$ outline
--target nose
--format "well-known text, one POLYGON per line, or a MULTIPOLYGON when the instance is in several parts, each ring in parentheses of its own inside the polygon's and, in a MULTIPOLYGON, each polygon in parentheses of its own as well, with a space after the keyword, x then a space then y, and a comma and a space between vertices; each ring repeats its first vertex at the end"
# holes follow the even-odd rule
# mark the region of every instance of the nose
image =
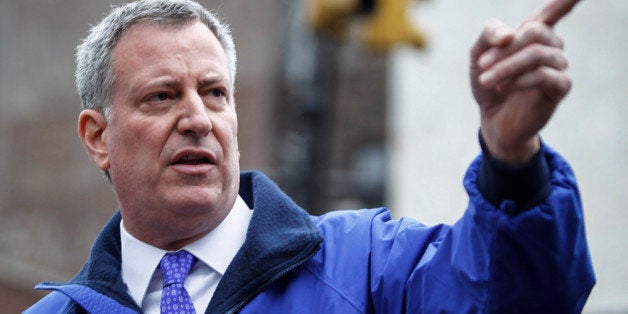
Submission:
POLYGON ((181 108, 181 112, 177 127, 178 132, 183 135, 193 135, 201 137, 206 135, 212 130, 212 125, 208 110, 199 95, 193 92, 191 95, 182 99, 180 104, 181 108))

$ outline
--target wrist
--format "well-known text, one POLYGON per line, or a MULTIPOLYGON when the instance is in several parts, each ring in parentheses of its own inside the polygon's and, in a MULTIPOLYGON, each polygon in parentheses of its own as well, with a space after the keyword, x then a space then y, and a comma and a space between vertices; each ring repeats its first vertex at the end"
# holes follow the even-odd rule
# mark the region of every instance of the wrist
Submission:
POLYGON ((512 214, 524 211, 542 202, 548 197, 552 190, 551 181, 551 169, 545 156, 543 144, 541 143, 539 150, 524 164, 514 166, 503 163, 491 156, 480 133, 479 140, 482 151, 482 160, 478 172, 477 182, 478 188, 484 198, 494 205, 512 214), (515 205, 513 206, 503 202, 507 200, 512 201, 515 205))
POLYGON ((488 152, 492 157, 501 162, 510 165, 519 165, 527 163, 540 149, 540 141, 539 136, 535 134, 530 138, 521 140, 511 139, 505 139, 499 136, 495 136, 495 133, 487 130, 482 126, 480 131, 480 135, 482 138, 488 152))

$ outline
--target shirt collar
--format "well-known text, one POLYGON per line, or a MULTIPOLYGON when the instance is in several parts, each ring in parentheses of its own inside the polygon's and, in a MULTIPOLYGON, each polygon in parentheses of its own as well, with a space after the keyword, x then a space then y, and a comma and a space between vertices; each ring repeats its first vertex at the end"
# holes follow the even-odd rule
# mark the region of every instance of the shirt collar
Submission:
MULTIPOLYGON (((213 230, 203 237, 183 248, 197 257, 199 261, 207 265, 222 276, 244 242, 252 212, 238 194, 233 208, 221 223, 213 230)), ((123 221, 121 221, 120 226, 122 264, 122 279, 126 283, 129 293, 135 302, 141 306, 143 300, 154 273, 166 251, 152 246, 139 240, 130 234, 124 227, 123 221)))

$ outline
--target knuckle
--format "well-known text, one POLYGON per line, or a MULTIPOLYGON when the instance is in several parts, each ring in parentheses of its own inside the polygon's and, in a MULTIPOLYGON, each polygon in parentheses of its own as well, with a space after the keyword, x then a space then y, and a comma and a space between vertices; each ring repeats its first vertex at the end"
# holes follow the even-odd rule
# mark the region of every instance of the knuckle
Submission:
POLYGON ((539 22, 531 22, 526 24, 522 30, 523 34, 522 36, 529 42, 537 42, 544 43, 548 45, 562 48, 564 42, 561 36, 554 32, 551 28, 544 24, 539 22))
POLYGON ((534 76, 536 77, 536 81, 540 83, 541 84, 547 84, 548 82, 548 77, 549 75, 546 69, 546 68, 543 67, 538 69, 534 72, 534 76))
POLYGON ((496 28, 496 24, 495 19, 488 19, 490 20, 486 20, 483 24, 483 26, 481 34, 485 36, 496 28))
POLYGON ((527 37, 532 38, 537 38, 542 37, 545 33, 546 35, 546 26, 541 23, 535 21, 527 23, 524 27, 524 33, 527 37))
POLYGON ((568 65, 568 61, 565 55, 559 50, 557 50, 552 56, 551 62, 557 69, 561 70, 566 69, 568 65))
POLYGON ((552 71, 550 68, 546 67, 541 67, 539 71, 539 75, 543 81, 547 81, 552 75, 552 71))
POLYGON ((570 90, 572 83, 571 77, 567 73, 558 71, 550 68, 544 67, 539 70, 538 73, 539 81, 557 93, 562 94, 566 93, 570 90))
POLYGON ((482 32, 482 36, 488 38, 494 37, 498 35, 498 34, 502 34, 513 30, 500 20, 492 18, 484 22, 484 27, 482 32))
POLYGON ((565 70, 568 66, 568 60, 566 56, 563 51, 557 48, 553 48, 549 49, 545 49, 541 56, 543 61, 542 62, 546 65, 551 66, 559 70, 565 70))
POLYGON ((530 45, 528 49, 528 52, 537 63, 541 62, 548 57, 548 50, 543 45, 536 43, 531 45, 530 45))

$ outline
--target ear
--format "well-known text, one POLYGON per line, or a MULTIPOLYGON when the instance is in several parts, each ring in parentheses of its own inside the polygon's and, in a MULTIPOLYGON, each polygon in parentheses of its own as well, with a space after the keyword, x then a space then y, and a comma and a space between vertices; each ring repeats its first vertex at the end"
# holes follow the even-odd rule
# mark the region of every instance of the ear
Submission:
POLYGON ((85 109, 80 113, 78 121, 78 134, 88 154, 93 161, 100 169, 104 171, 108 170, 110 166, 108 150, 106 139, 106 132, 107 122, 103 114, 95 110, 85 109))

